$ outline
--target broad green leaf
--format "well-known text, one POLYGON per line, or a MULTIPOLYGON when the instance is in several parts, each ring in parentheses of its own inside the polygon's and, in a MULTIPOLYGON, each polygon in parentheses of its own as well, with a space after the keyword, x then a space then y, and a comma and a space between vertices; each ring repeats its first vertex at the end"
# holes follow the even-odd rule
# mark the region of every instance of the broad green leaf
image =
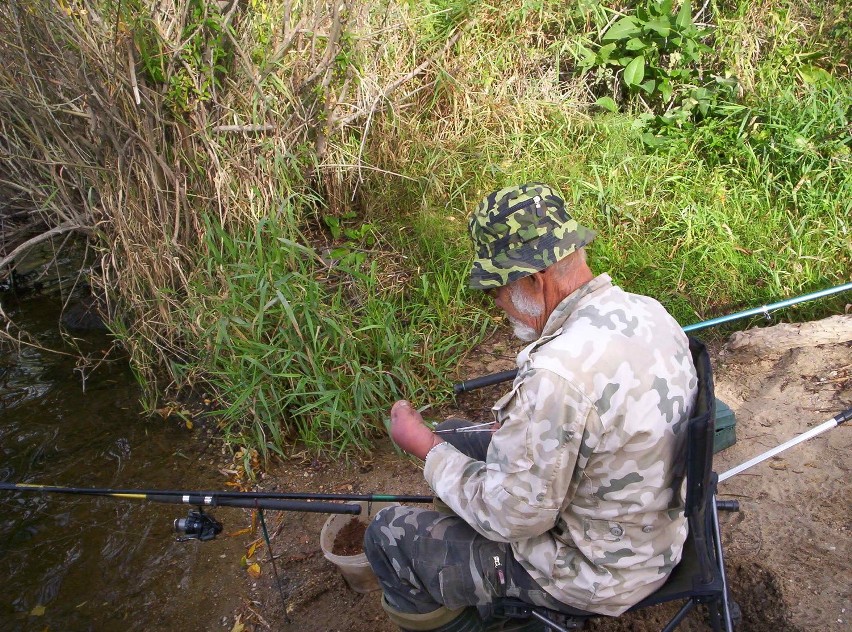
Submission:
POLYGON ((599 50, 598 55, 603 63, 608 62, 611 54, 616 48, 616 43, 611 43, 604 46, 599 50))
POLYGON ((661 137, 656 136, 650 132, 646 132, 641 136, 643 143, 652 148, 658 147, 664 144, 665 140, 661 137))
POLYGON ((647 46, 645 42, 638 38, 631 38, 625 45, 626 50, 631 51, 636 51, 641 50, 646 48, 647 46))
POLYGON ((594 66, 596 58, 595 52, 582 44, 578 44, 577 51, 579 59, 579 65, 582 67, 589 68, 594 66))
POLYGON ((656 87, 656 80, 651 79, 641 84, 640 88, 644 91, 649 95, 653 93, 656 87))
POLYGON ((605 42, 624 39, 632 37, 641 31, 637 19, 633 16, 627 16, 615 22, 604 34, 601 40, 605 42))
POLYGON ((664 103, 668 103, 670 101, 673 91, 671 84, 668 80, 665 80, 659 84, 659 90, 664 103))
POLYGON ((804 83, 811 85, 823 85, 831 82, 831 74, 825 70, 819 67, 810 65, 806 65, 799 68, 798 71, 799 76, 804 83))
POLYGON ((644 77, 645 65, 645 57, 641 55, 632 60, 626 67, 624 71, 624 80, 627 85, 633 87, 638 86, 642 81, 644 77))
POLYGON ((669 36, 671 29, 671 24, 668 17, 663 16, 663 17, 656 18, 646 23, 644 27, 654 31, 664 38, 669 36))
POLYGON ((595 105, 614 113, 618 111, 617 105, 611 97, 605 96, 597 99, 595 105))
POLYGON ((676 19, 676 25, 681 28, 685 28, 692 25, 691 0, 684 0, 681 6, 676 19))
POLYGON ((673 4, 672 0, 663 0, 660 6, 660 15, 667 15, 671 13, 672 9, 672 4, 673 4))

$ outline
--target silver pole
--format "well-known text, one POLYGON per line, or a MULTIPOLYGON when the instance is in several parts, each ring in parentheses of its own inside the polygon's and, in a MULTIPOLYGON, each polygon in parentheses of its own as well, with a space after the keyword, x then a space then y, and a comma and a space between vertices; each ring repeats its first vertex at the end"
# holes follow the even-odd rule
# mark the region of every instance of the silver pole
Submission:
POLYGON ((852 407, 816 427, 766 452, 723 473, 718 477, 718 481, 721 482, 787 449, 822 433, 839 425, 852 418, 852 407))

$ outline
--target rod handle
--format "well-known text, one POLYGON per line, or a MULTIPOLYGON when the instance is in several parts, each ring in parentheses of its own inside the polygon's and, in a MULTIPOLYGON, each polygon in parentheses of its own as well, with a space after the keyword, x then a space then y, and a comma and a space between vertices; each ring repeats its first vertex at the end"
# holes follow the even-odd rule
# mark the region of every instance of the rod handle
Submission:
POLYGON ((835 416, 834 418, 837 424, 840 425, 849 420, 852 419, 852 407, 835 416))
POLYGON ((514 369, 471 379, 460 383, 453 386, 454 393, 456 394, 508 381, 514 380, 518 372, 517 369, 514 369))
POLYGON ((740 511, 740 506, 739 501, 735 500, 716 500, 716 507, 718 511, 723 511, 736 512, 740 511))

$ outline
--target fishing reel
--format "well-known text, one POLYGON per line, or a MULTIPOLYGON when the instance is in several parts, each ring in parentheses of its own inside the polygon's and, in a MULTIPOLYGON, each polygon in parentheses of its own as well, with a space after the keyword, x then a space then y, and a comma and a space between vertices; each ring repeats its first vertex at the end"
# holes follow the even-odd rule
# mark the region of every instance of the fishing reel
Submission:
POLYGON ((214 539, 223 529, 223 525, 213 517, 203 513, 203 508, 196 510, 190 510, 187 518, 183 518, 175 519, 173 525, 176 532, 183 535, 177 538, 177 542, 183 542, 191 540, 208 541, 214 539))

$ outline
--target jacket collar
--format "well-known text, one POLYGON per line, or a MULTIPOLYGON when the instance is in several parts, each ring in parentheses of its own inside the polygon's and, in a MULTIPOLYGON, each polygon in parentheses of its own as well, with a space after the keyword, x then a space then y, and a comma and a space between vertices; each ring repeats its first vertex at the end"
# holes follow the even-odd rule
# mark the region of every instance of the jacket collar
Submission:
POLYGON ((612 280, 608 274, 604 273, 597 276, 564 298, 556 307, 550 315, 539 338, 521 351, 517 358, 517 363, 520 368, 527 360, 529 355, 534 349, 562 333, 565 322, 573 313, 593 295, 612 287, 612 280))

